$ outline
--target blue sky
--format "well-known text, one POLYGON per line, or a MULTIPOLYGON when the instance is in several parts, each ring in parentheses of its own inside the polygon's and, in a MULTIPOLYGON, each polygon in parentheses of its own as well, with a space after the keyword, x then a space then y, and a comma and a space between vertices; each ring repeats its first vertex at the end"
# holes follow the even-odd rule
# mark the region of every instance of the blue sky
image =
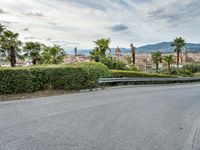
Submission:
POLYGON ((140 46, 146 44, 155 43, 163 41, 170 41, 177 36, 182 36, 189 42, 200 43, 200 0, 0 0, 0 22, 6 25, 8 28, 20 33, 21 40, 26 41, 39 41, 48 44, 58 44, 66 49, 70 49, 75 46, 81 48, 90 48, 94 46, 93 41, 99 38, 105 37, 106 38, 111 38, 111 47, 129 47, 130 43, 134 43, 135 46, 140 46))

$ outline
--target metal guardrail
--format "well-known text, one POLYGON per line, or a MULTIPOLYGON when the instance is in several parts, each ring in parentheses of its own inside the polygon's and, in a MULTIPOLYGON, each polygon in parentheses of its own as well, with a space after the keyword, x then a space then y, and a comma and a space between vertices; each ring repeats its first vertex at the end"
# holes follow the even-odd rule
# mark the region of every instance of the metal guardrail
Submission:
POLYGON ((165 83, 177 83, 192 82, 200 82, 200 78, 192 77, 190 78, 100 78, 98 81, 99 84, 114 83, 127 83, 125 82, 130 83, 130 82, 137 83, 160 83, 164 82, 165 83))

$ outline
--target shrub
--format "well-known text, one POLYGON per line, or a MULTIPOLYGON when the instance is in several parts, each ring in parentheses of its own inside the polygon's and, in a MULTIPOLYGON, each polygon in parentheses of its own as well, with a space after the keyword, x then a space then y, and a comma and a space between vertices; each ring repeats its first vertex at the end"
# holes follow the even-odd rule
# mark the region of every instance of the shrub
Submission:
POLYGON ((131 66, 127 68, 129 69, 127 70, 132 71, 138 71, 138 68, 135 66, 131 66))
POLYGON ((181 68, 182 69, 178 70, 178 75, 185 77, 189 77, 193 76, 192 72, 190 72, 192 71, 187 69, 181 68))
POLYGON ((17 93, 32 92, 34 89, 33 82, 32 80, 33 76, 29 70, 25 69, 20 69, 17 68, 13 69, 0 69, 0 93, 2 94, 13 93, 17 93))
POLYGON ((97 79, 101 77, 106 77, 110 74, 109 73, 108 67, 101 63, 95 63, 92 62, 88 63, 84 63, 80 64, 84 67, 82 68, 86 68, 86 71, 87 69, 89 75, 90 75, 88 78, 87 83, 86 83, 88 88, 93 88, 97 86, 97 79))
POLYGON ((183 65, 182 69, 192 71, 190 72, 195 73, 199 71, 200 71, 200 63, 189 63, 184 65, 183 65))
POLYGON ((119 60, 117 60, 111 57, 103 57, 105 58, 101 58, 101 63, 102 63, 108 67, 110 69, 124 70, 127 69, 126 66, 126 64, 119 60))
POLYGON ((160 74, 153 73, 149 73, 134 71, 117 70, 111 70, 111 77, 117 78, 126 77, 172 77, 172 76, 160 74))
POLYGON ((1 68, 0 71, 0 94, 5 94, 20 93, 31 92, 48 89, 56 89, 77 90, 89 88, 98 86, 97 81, 99 77, 106 76, 108 75, 108 68, 102 64, 98 63, 86 63, 88 64, 73 65, 41 66, 32 67, 6 68, 1 68))
POLYGON ((176 67, 171 67, 170 70, 169 74, 172 75, 177 75, 178 73, 178 71, 176 67))

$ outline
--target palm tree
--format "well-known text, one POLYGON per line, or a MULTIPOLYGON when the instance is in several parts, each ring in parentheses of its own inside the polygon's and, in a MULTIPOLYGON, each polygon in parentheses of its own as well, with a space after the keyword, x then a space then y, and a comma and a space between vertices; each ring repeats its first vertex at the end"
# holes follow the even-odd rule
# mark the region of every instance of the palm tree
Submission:
POLYGON ((172 62, 173 63, 174 62, 173 55, 167 55, 169 56, 164 56, 163 59, 167 64, 168 66, 168 72, 170 72, 172 62))
POLYGON ((108 50, 110 50, 109 46, 110 42, 110 39, 107 39, 103 38, 101 39, 96 40, 98 41, 94 41, 95 45, 96 45, 95 49, 99 50, 102 57, 105 57, 107 49, 108 50))
POLYGON ((90 52, 90 58, 94 60, 96 61, 94 62, 99 62, 101 57, 101 53, 99 49, 96 48, 90 52))
POLYGON ((5 26, 1 24, 0 25, 0 36, 2 34, 5 29, 5 26))
POLYGON ((40 60, 41 46, 41 44, 37 42, 26 42, 24 47, 23 48, 24 52, 25 52, 24 56, 26 57, 30 57, 32 60, 32 64, 35 65, 36 65, 38 60, 40 60))
POLYGON ((2 57, 4 53, 4 50, 2 48, 2 43, 1 38, 2 34, 5 29, 5 26, 1 24, 0 25, 0 66, 1 68, 1 63, 2 57))
POLYGON ((10 30, 6 30, 2 33, 1 38, 1 46, 3 50, 7 53, 8 60, 10 61, 11 67, 15 67, 16 65, 16 57, 21 58, 19 59, 23 58, 19 55, 20 50, 20 46, 22 45, 21 41, 19 40, 18 39, 19 34, 11 31, 10 30))
POLYGON ((177 69, 179 69, 179 66, 180 54, 182 50, 185 46, 186 45, 185 40, 181 37, 179 37, 175 39, 174 40, 171 45, 171 46, 175 48, 175 50, 174 50, 177 54, 177 69))
POLYGON ((135 58, 136 51, 136 48, 132 45, 134 44, 129 45, 131 46, 132 59, 133 67, 135 64, 135 60, 136 56, 135 58))
POLYGON ((44 45, 43 51, 42 54, 42 58, 41 60, 43 64, 59 64, 63 62, 64 60, 64 56, 65 58, 66 54, 64 50, 65 49, 62 49, 59 45, 55 45, 51 47, 48 47, 44 45))
POLYGON ((156 72, 158 72, 159 67, 159 63, 163 62, 162 61, 162 56, 161 52, 157 51, 158 52, 153 52, 152 55, 152 59, 153 63, 156 65, 156 72))

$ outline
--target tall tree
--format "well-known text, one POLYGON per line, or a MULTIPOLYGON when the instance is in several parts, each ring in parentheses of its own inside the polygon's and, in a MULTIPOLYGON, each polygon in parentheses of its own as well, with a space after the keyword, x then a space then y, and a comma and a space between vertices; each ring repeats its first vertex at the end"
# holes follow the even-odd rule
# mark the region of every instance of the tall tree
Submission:
POLYGON ((61 64, 64 60, 64 56, 65 58, 66 54, 63 48, 62 49, 59 45, 55 45, 51 47, 46 46, 45 45, 43 49, 41 62, 44 64, 61 64))
POLYGON ((15 67, 16 65, 16 57, 21 58, 22 58, 20 54, 19 55, 20 49, 21 44, 22 46, 22 42, 19 40, 18 39, 19 34, 11 31, 10 30, 6 30, 4 31, 3 32, 1 38, 1 46, 4 51, 6 51, 9 62, 10 60, 11 67, 15 67))
POLYGON ((40 60, 41 56, 41 44, 37 42, 25 42, 25 44, 23 48, 24 52, 25 52, 24 56, 27 57, 31 58, 32 60, 32 64, 35 65, 36 65, 38 60, 40 60))
POLYGON ((153 63, 156 65, 156 72, 158 72, 159 67, 159 63, 163 62, 162 61, 162 56, 161 52, 157 51, 158 52, 153 52, 152 55, 152 59, 153 63))
POLYGON ((164 56, 163 59, 167 64, 168 68, 168 72, 170 72, 172 62, 173 63, 174 62, 173 55, 166 55, 168 56, 164 56))
POLYGON ((180 54, 182 50, 185 46, 186 45, 185 40, 181 37, 179 37, 175 39, 174 40, 171 45, 171 46, 175 48, 174 50, 177 54, 177 69, 179 69, 179 66, 180 54))
POLYGON ((130 46, 131 47, 132 59, 133 67, 135 65, 135 61, 136 57, 135 58, 136 53, 136 49, 132 43, 130 46))
POLYGON ((100 51, 101 56, 104 57, 105 57, 107 49, 108 50, 110 50, 109 46, 110 42, 110 39, 107 39, 103 38, 101 39, 96 40, 98 41, 94 41, 95 45, 96 45, 95 49, 99 51, 100 51))

